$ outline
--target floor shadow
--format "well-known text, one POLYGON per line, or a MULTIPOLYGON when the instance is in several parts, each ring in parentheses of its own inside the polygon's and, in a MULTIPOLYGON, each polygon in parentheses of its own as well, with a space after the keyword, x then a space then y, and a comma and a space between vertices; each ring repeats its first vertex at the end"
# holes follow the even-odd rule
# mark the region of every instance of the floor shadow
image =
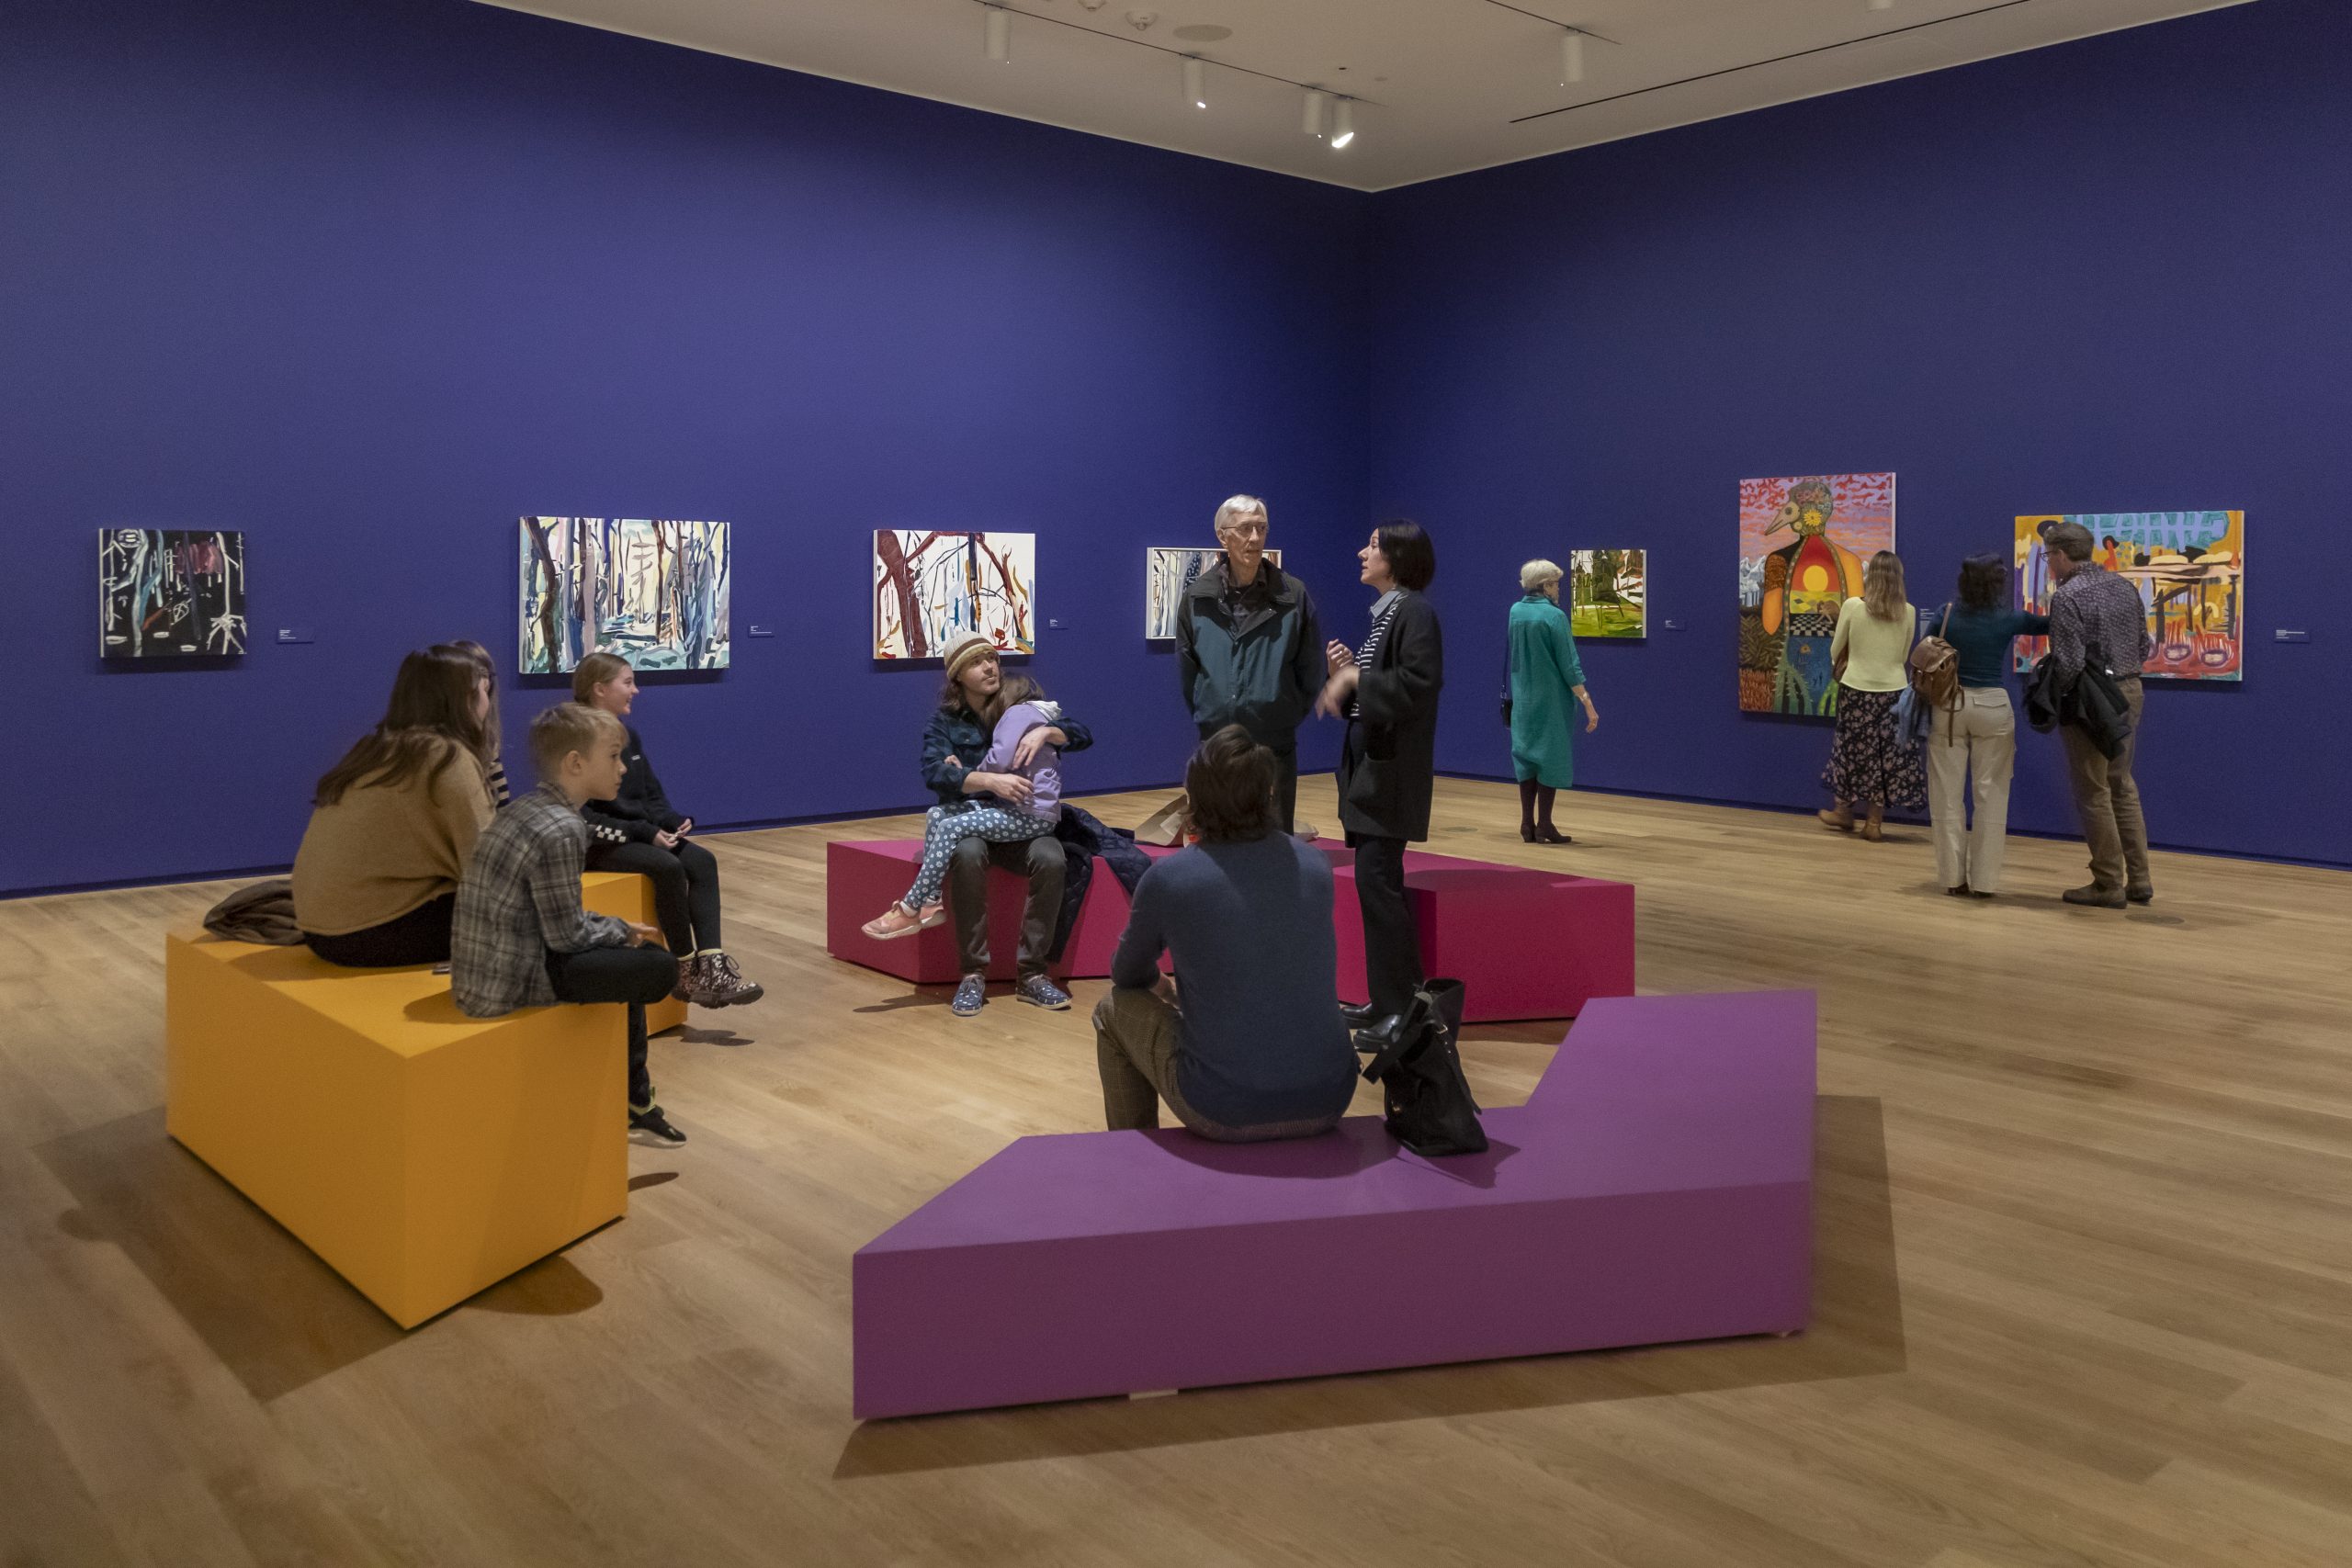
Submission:
POLYGON ((633 1193, 674 1180, 678 1178, 679 1172, 675 1170, 661 1170, 634 1175, 628 1179, 628 1190, 633 1193))
POLYGON ((697 1027, 690 1024, 684 1024, 663 1033, 663 1037, 673 1038, 683 1043, 734 1048, 753 1043, 752 1039, 731 1029, 697 1027))
POLYGON ((850 1436, 833 1472, 843 1479, 1110 1453, 1400 1421, 1567 1406, 1588 1403, 1882 1375, 1905 1370, 1905 1347, 1881 1104, 1875 1098, 1823 1097, 1816 1101, 1814 1317, 1804 1334, 1473 1363, 1187 1392, 1179 1397, 1141 1402, 1110 1399, 862 1423, 850 1436))
POLYGON ((465 1302, 453 1311, 479 1310, 512 1315, 566 1316, 587 1311, 603 1303, 602 1289, 560 1253, 539 1260, 465 1302))
POLYGON ((854 1008, 853 1011, 861 1014, 888 1013, 912 1008, 944 1008, 948 1005, 949 994, 944 987, 931 987, 888 998, 884 1001, 854 1008))
POLYGON ((399 1341, 403 1332, 295 1237, 165 1134, 161 1107, 54 1140, 36 1151, 79 1206, 60 1218, 61 1230, 80 1241, 117 1246, 254 1396, 265 1404, 399 1341))

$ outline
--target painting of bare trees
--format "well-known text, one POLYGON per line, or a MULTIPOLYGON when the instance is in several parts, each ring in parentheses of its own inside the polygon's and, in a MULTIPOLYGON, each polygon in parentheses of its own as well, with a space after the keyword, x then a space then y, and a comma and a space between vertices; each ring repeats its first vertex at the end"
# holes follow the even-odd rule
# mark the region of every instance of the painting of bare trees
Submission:
POLYGON ((883 530, 876 532, 873 581, 874 631, 873 659, 882 660, 939 659, 945 646, 966 632, 978 631, 1003 653, 1033 653, 1035 629, 1035 536, 1028 534, 883 530))
POLYGON ((520 671, 526 674, 569 672, 592 650, 619 654, 639 670, 698 670, 726 668, 730 657, 729 524, 722 522, 527 516, 521 519, 520 671))

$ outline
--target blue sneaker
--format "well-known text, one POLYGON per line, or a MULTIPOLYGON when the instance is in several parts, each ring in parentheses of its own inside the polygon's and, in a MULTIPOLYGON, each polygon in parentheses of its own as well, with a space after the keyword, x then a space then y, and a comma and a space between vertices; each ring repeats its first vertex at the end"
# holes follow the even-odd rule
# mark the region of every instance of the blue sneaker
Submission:
POLYGON ((1018 1000, 1050 1010, 1067 1010, 1071 1002, 1070 995, 1042 974, 1023 977, 1016 985, 1014 995, 1018 1000))
POLYGON ((986 981, 984 974, 968 974, 962 978, 951 1002, 951 1010, 956 1017, 971 1017, 977 1015, 986 1004, 986 981))

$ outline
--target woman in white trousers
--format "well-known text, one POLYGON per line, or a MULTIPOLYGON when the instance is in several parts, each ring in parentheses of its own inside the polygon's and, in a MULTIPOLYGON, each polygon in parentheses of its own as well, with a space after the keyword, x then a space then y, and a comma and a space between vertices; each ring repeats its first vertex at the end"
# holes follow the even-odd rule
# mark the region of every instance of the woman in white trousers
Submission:
POLYGON ((1928 616, 1928 626, 1953 645, 1957 654, 1962 701, 1957 710, 1935 715, 1927 743, 1928 793, 1939 880, 1951 897, 1992 897, 1998 888, 2004 860, 2008 798, 2016 752, 2016 716, 2007 684, 2014 637, 2046 634, 2048 618, 2008 607, 2007 565, 1998 555, 1969 557, 1961 567, 1956 601, 1928 616), (1973 791, 1973 822, 1964 791, 1973 791))

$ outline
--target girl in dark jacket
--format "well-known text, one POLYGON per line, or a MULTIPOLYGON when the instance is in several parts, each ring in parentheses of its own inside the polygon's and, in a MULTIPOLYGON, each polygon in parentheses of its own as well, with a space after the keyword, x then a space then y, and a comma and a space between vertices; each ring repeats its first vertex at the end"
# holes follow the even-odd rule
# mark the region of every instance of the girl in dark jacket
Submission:
MULTIPOLYGON (((764 988, 748 980, 720 944, 720 896, 718 863, 711 852, 687 838, 694 822, 673 809, 646 756, 638 732, 628 729, 624 782, 613 800, 586 802, 582 812, 589 829, 588 869, 645 874, 652 881, 658 919, 667 945, 681 964, 675 997, 696 1006, 721 1007, 755 1001, 764 988)), ((638 693, 632 665, 616 654, 594 652, 585 655, 572 675, 574 700, 627 719, 638 693)))

